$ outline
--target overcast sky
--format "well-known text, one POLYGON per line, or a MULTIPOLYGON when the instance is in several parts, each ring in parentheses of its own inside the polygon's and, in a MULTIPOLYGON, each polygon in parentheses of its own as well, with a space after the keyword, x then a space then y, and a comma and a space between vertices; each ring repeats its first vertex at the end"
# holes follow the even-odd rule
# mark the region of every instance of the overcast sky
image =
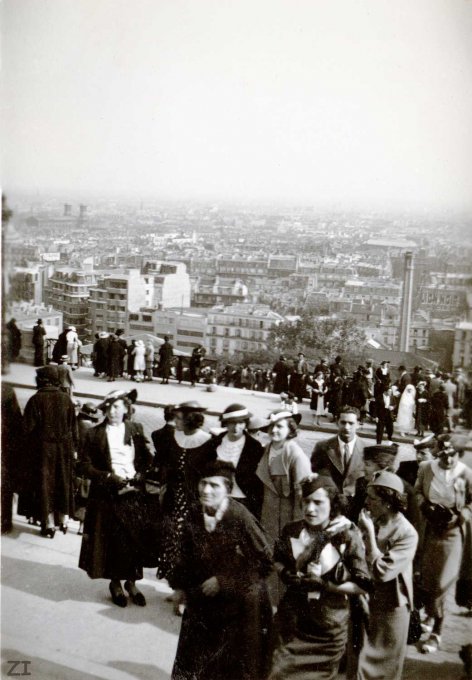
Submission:
POLYGON ((381 205, 470 209, 472 202, 472 0, 2 0, 3 155, 2 171, 4 190, 88 191, 169 198, 285 200, 317 205, 335 203, 343 207, 381 205))

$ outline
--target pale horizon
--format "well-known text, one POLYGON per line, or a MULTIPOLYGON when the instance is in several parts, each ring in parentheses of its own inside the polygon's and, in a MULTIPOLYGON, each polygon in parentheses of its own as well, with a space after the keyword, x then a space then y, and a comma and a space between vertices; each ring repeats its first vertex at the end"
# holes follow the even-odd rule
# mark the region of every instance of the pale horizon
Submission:
POLYGON ((472 204, 472 2, 444 0, 389 1, 383 0, 297 0, 238 0, 138 0, 2 0, 2 183, 5 194, 33 193, 78 196, 107 196, 125 201, 183 201, 311 206, 336 210, 393 210, 470 212, 472 204))

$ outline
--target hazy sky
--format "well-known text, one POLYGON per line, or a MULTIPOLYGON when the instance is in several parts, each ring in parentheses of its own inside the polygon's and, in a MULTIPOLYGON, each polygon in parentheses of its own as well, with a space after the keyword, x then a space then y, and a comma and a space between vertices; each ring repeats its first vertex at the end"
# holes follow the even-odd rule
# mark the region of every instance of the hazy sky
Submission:
POLYGON ((472 0, 2 0, 3 157, 2 172, 4 189, 90 191, 170 198, 291 200, 314 204, 335 202, 347 208, 354 205, 472 208, 472 0))

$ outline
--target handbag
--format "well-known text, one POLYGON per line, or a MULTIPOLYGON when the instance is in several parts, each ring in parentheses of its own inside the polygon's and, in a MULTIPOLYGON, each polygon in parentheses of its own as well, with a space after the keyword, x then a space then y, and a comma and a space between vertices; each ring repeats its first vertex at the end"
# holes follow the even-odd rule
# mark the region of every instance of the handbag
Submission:
POLYGON ((420 613, 417 608, 413 608, 410 613, 410 618, 409 623, 407 643, 409 645, 416 644, 420 639, 422 634, 420 613))

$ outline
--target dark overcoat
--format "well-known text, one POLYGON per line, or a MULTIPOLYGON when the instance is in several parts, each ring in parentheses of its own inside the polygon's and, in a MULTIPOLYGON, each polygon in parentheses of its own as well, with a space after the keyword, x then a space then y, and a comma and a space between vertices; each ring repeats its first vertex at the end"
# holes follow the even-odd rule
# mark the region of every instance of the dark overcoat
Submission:
POLYGON ((269 665, 272 612, 265 579, 272 567, 272 554, 265 532, 249 511, 235 500, 229 499, 228 508, 212 533, 206 531, 201 508, 195 509, 185 527, 183 537, 182 558, 171 579, 171 586, 186 591, 186 606, 172 676, 173 680, 262 680, 266 677, 269 665), (201 584, 214 575, 221 589, 213 598, 202 594, 201 584))
POLYGON ((74 406, 69 396, 61 391, 59 387, 48 386, 40 389, 27 402, 24 413, 25 450, 21 466, 22 470, 23 480, 18 512, 22 514, 40 519, 42 523, 46 524, 48 516, 51 512, 73 515, 73 476, 74 454, 77 448, 77 426, 74 406))
MULTIPOLYGON (((144 554, 143 543, 146 539, 146 535, 153 534, 152 517, 153 512, 157 513, 155 502, 156 496, 147 497, 144 493, 138 490, 122 495, 117 494, 115 485, 110 475, 113 471, 106 430, 106 421, 86 431, 81 452, 81 467, 83 475, 91 480, 79 565, 92 578, 113 578, 135 580, 142 577, 142 567, 148 556, 144 554), (147 506, 148 501, 152 503, 151 507, 147 506)), ((125 444, 133 443, 135 452, 134 466, 137 473, 144 473, 153 461, 141 423, 125 421, 125 444)), ((158 535, 158 517, 155 513, 155 536, 158 535)))

